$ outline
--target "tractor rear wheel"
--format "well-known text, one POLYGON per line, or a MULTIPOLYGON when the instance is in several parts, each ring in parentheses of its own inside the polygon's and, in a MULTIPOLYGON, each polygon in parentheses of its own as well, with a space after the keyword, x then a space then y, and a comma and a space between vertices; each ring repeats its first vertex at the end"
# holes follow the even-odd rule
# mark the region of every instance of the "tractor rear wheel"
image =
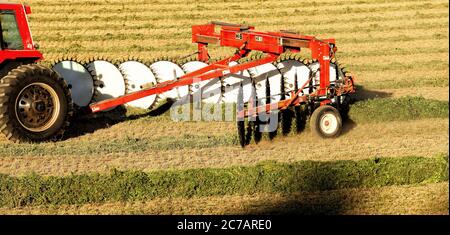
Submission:
POLYGON ((23 65, 13 70, 0 80, 0 130, 6 137, 6 138, 15 142, 36 142, 61 139, 66 128, 69 124, 69 120, 73 112, 73 106, 70 92, 68 86, 64 81, 57 73, 50 69, 39 65, 23 65))
POLYGON ((319 136, 323 138, 333 138, 337 137, 340 133, 342 129, 342 119, 339 111, 335 108, 329 105, 323 105, 316 109, 311 116, 311 123, 310 123, 312 131, 319 136))

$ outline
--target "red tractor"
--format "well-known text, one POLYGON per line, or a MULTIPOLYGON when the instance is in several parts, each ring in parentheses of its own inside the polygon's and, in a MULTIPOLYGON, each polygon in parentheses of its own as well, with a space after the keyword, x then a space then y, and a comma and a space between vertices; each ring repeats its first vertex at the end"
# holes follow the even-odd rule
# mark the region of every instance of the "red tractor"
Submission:
POLYGON ((34 63, 44 58, 37 48, 33 41, 26 15, 31 13, 30 7, 21 4, 5 3, 0 3, 0 76, 0 130, 9 140, 16 141, 26 140, 35 142, 49 140, 61 136, 66 127, 72 112, 72 103, 69 87, 60 76, 51 69, 34 63))

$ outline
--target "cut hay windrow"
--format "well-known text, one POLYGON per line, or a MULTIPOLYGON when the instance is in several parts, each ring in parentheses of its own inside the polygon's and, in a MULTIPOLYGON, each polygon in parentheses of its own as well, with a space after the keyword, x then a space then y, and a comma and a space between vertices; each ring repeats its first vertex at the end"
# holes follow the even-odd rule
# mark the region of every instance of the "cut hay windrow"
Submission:
POLYGON ((285 193, 322 191, 349 188, 364 188, 425 183, 435 183, 448 181, 448 156, 437 156, 433 158, 410 157, 398 158, 376 158, 358 161, 347 161, 325 162, 305 161, 288 164, 269 162, 261 163, 252 167, 235 167, 219 169, 197 169, 178 171, 158 171, 150 172, 113 170, 108 174, 73 175, 64 177, 42 177, 36 174, 23 177, 12 177, 5 175, 0 175, 0 206, 9 208, 38 205, 63 205, 106 202, 146 200, 161 197, 195 197, 221 195, 236 195, 260 193, 285 193))

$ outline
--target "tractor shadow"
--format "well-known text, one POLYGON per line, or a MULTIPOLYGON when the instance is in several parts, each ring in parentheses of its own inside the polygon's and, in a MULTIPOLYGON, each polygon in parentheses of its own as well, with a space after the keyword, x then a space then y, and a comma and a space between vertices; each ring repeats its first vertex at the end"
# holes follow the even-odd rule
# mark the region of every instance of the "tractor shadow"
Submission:
POLYGON ((119 106, 112 110, 111 111, 101 112, 93 114, 84 114, 83 112, 79 112, 75 114, 71 121, 71 124, 65 134, 64 138, 65 140, 80 137, 89 134, 93 133, 98 130, 105 129, 109 128, 115 125, 126 121, 135 120, 140 118, 149 117, 154 117, 159 116, 169 111, 171 107, 174 102, 171 100, 167 100, 165 103, 153 110, 140 114, 127 115, 127 109, 123 106, 119 106))
MULTIPOLYGON (((348 209, 354 207, 351 199, 351 195, 340 190, 336 190, 342 182, 337 177, 343 174, 329 163, 317 163, 311 164, 313 165, 289 179, 289 185, 294 185, 295 191, 284 194, 278 194, 282 197, 273 197, 270 201, 250 203, 244 206, 244 213, 248 214, 263 215, 334 215, 345 214, 348 209)), ((281 182, 286 179, 280 179, 281 182)))

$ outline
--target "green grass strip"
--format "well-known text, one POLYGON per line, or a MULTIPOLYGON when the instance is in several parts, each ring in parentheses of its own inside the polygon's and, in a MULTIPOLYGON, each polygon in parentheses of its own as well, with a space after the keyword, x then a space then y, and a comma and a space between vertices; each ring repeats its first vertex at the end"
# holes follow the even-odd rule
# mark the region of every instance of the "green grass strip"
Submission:
POLYGON ((410 88, 434 87, 449 87, 449 82, 448 75, 446 76, 431 76, 424 79, 424 77, 411 77, 407 80, 399 80, 391 79, 383 81, 367 81, 363 83, 360 83, 364 88, 369 89, 387 89, 410 88))
POLYGON ((113 170, 108 174, 93 174, 75 175, 60 177, 43 177, 35 174, 23 177, 13 177, 6 175, 0 175, 0 207, 16 207, 20 206, 100 203, 110 201, 125 201, 146 200, 158 197, 183 197, 225 195, 238 195, 258 193, 292 193, 302 191, 318 191, 347 188, 362 187, 379 187, 391 185, 405 185, 409 184, 442 182, 448 180, 448 155, 437 155, 433 158, 415 157, 391 158, 377 158, 355 161, 334 161, 330 162, 304 161, 289 163, 263 162, 255 166, 245 167, 234 167, 219 169, 200 169, 178 170, 146 172, 138 171, 121 171, 113 170))
POLYGON ((421 97, 415 97, 407 96, 395 99, 385 99, 379 98, 358 102, 352 105, 349 114, 351 119, 357 123, 378 122, 412 120, 430 118, 447 118, 449 115, 449 104, 447 101, 443 101, 428 99, 421 97))
POLYGON ((49 143, 35 143, 13 144, 0 144, 0 156, 19 156, 28 155, 39 156, 72 155, 93 155, 100 154, 137 153, 152 150, 168 150, 191 149, 196 149, 209 148, 223 146, 238 145, 238 140, 236 136, 230 134, 218 135, 192 135, 186 134, 180 137, 173 137, 167 136, 151 139, 127 137, 103 141, 103 140, 71 142, 49 143))

